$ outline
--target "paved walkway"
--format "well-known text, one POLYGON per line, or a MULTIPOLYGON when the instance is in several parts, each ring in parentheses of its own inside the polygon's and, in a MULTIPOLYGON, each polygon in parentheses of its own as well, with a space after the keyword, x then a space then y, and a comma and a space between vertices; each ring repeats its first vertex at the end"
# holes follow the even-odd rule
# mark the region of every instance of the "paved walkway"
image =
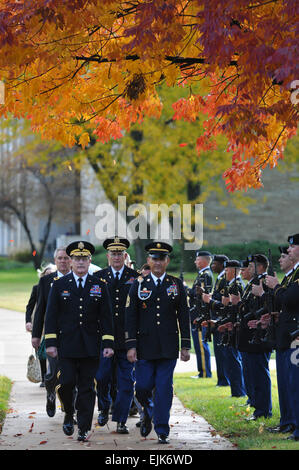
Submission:
MULTIPOLYGON (((171 428, 169 445, 159 445, 154 431, 144 440, 140 435, 139 430, 135 425, 138 420, 137 416, 129 417, 127 424, 131 433, 127 435, 120 435, 115 432, 116 424, 110 421, 103 429, 96 425, 96 408, 94 418, 94 427, 88 443, 81 443, 77 441, 77 430, 72 437, 65 436, 62 430, 63 414, 58 407, 55 417, 49 419, 45 410, 45 389, 36 384, 29 382, 26 377, 27 358, 32 352, 30 334, 25 331, 24 320, 24 314, 10 310, 0 309, 0 375, 5 375, 14 381, 8 412, 0 438, 0 450, 108 450, 117 451, 142 450, 149 451, 156 450, 165 451, 180 450, 184 451, 197 450, 230 450, 235 448, 230 442, 216 434, 211 426, 200 416, 184 408, 179 400, 174 397, 170 423, 171 428)), ((178 360, 175 372, 186 372, 195 373, 196 369, 195 355, 187 364, 178 360)))

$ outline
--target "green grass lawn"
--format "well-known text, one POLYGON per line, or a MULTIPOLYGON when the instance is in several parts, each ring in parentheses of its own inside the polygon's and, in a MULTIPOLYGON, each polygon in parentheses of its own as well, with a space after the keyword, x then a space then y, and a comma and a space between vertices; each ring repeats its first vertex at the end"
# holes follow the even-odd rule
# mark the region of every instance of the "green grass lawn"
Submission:
POLYGON ((9 379, 3 376, 0 376, 0 435, 1 433, 3 424, 6 414, 8 408, 8 404, 12 383, 9 379))
POLYGON ((244 419, 253 413, 254 409, 246 406, 246 398, 241 398, 231 397, 230 387, 216 387, 216 375, 214 372, 215 377, 195 380, 190 378, 191 373, 175 374, 174 381, 174 390, 176 395, 186 407, 192 410, 205 418, 210 425, 222 436, 227 438, 241 450, 299 450, 299 442, 287 441, 284 434, 274 434, 267 432, 266 427, 275 426, 279 423, 280 416, 277 391, 276 372, 271 371, 272 387, 273 415, 270 419, 261 418, 255 422, 248 422, 244 419))
POLYGON ((20 267, 15 269, 5 270, 0 270, 0 307, 18 311, 25 312, 26 306, 30 297, 32 286, 38 282, 38 277, 36 271, 30 267, 20 267))
MULTIPOLYGON (((279 413, 276 378, 275 373, 272 373, 272 383, 273 417, 268 420, 261 420, 249 423, 245 421, 245 417, 252 413, 253 409, 241 405, 245 403, 245 399, 235 398, 230 397, 230 387, 216 387, 216 378, 214 372, 214 377, 210 379, 204 379, 194 380, 190 378, 190 374, 176 374, 174 381, 175 392, 184 405, 202 416, 216 429, 218 433, 226 437, 240 448, 252 450, 259 449, 294 449, 299 450, 299 442, 290 442, 285 440, 282 434, 274 435, 267 432, 265 427, 277 425, 279 421, 279 413)), ((0 307, 24 312, 31 293, 32 286, 39 281, 36 272, 33 268, 27 266, 14 269, 0 271, 0 307)), ((10 384, 7 379, 0 377, 0 423, 1 416, 5 416, 5 412, 10 391, 10 384)), ((190 285, 195 277, 195 273, 185 273, 186 282, 190 285)), ((209 342, 212 354, 213 354, 212 343, 209 342)))

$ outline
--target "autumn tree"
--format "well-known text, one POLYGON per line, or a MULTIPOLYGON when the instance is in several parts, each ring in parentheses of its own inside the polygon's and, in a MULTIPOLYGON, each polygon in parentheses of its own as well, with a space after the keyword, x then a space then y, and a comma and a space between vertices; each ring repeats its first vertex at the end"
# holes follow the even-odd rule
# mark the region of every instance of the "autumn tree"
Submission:
MULTIPOLYGON (((152 204, 160 208, 161 202, 169 207, 174 204, 182 210, 185 203, 191 206, 193 216, 195 204, 204 204, 212 193, 216 194, 219 204, 230 201, 241 210, 246 210, 248 203, 252 202, 252 198, 244 195, 226 193, 224 185, 218 184, 222 173, 229 164, 230 156, 226 151, 225 137, 218 136, 208 150, 203 151, 199 159, 196 150, 196 138, 202 130, 205 116, 199 113, 195 121, 190 123, 183 120, 174 120, 171 103, 178 95, 189 96, 190 92, 188 86, 182 90, 172 87, 163 86, 158 88, 159 98, 163 106, 160 119, 145 117, 142 123, 132 124, 130 131, 124 133, 122 139, 104 144, 97 142, 91 130, 89 145, 81 152, 74 155, 74 164, 80 166, 87 159, 101 184, 107 198, 117 207, 119 194, 126 197, 127 207, 135 204, 137 217, 142 218, 142 211, 138 214, 138 204, 147 205, 152 204)), ((139 265, 144 257, 143 240, 138 238, 134 243, 137 260, 139 265)), ((216 223, 209 226, 210 229, 219 230, 224 229, 223 224, 216 223)), ((170 212, 169 219, 172 226, 174 213, 170 212)), ((146 231, 149 239, 151 231, 149 225, 146 231)), ((129 224, 133 217, 127 217, 129 224)), ((150 223, 148 218, 143 223, 150 223)), ((161 210, 158 215, 160 220, 161 210)))
POLYGON ((0 122, 1 137, 0 142, 7 150, 2 153, 0 179, 0 219, 12 227, 15 219, 19 221, 26 235, 30 249, 32 261, 36 269, 40 267, 43 260, 51 228, 54 222, 58 223, 62 221, 66 211, 71 212, 73 220, 76 212, 76 195, 74 190, 76 182, 76 178, 69 168, 70 151, 65 149, 55 142, 42 142, 38 135, 33 136, 26 122, 10 119, 4 123, 0 122), (40 234, 35 228, 41 227, 40 234))
POLYGON ((145 116, 160 117, 162 104, 157 93, 157 86, 164 82, 169 86, 191 86, 201 80, 201 93, 191 92, 189 96, 173 103, 174 112, 173 119, 195 120, 199 112, 205 112, 204 134, 199 133, 196 144, 199 155, 210 146, 216 135, 223 134, 227 137, 227 148, 232 154, 232 164, 223 173, 229 191, 261 186, 261 171, 267 166, 274 167, 282 157, 287 140, 296 132, 298 120, 298 101, 292 93, 292 86, 299 77, 298 62, 299 3, 295 0, 250 1, 244 0, 168 0, 138 0, 133 2, 110 0, 0 0, 0 68, 1 78, 5 83, 5 105, 0 108, 3 116, 9 111, 17 117, 29 117, 34 131, 39 131, 44 138, 60 140, 65 146, 73 146, 76 142, 85 147, 90 139, 85 125, 92 127, 96 137, 102 142, 122 137, 124 129, 128 133, 133 124, 142 120, 145 116))

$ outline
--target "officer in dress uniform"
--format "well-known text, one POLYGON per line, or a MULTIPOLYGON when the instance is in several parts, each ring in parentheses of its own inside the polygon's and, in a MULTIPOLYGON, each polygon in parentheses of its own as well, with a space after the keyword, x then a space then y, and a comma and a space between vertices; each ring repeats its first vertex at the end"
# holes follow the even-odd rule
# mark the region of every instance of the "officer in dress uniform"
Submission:
POLYGON ((281 306, 281 312, 279 318, 279 333, 277 339, 277 345, 280 349, 285 351, 285 366, 287 369, 287 387, 290 406, 293 412, 294 426, 294 431, 287 439, 299 441, 299 403, 298 399, 299 391, 299 313, 298 307, 299 303, 299 233, 288 237, 289 246, 288 253, 294 264, 293 270, 288 280, 284 285, 280 284, 276 276, 266 276, 266 283, 269 288, 274 289, 275 298, 281 306))
POLYGON ((77 386, 77 394, 75 406, 77 410, 78 436, 78 441, 86 441, 91 428, 95 402, 95 395, 94 378, 98 367, 101 345, 103 349, 104 357, 111 357, 113 353, 113 326, 109 295, 105 283, 92 275, 88 273, 91 257, 94 252, 94 245, 84 241, 78 241, 70 244, 66 249, 66 253, 71 257, 73 272, 55 281, 51 289, 47 306, 45 325, 45 338, 47 354, 52 357, 58 357, 59 375, 59 384, 57 389, 65 414, 63 429, 64 433, 69 436, 74 433, 74 421, 73 388, 77 386))
MULTIPOLYGON (((226 348, 220 344, 221 340, 221 336, 217 329, 213 329, 213 342, 214 352, 216 364, 217 382, 217 386, 230 386, 229 380, 227 374, 225 370, 225 360, 226 348)), ((226 282, 225 273, 224 263, 229 259, 226 255, 220 254, 216 254, 213 256, 213 260, 211 264, 211 268, 213 272, 218 274, 215 283, 211 299, 221 301, 222 297, 225 287, 226 282)), ((212 311, 211 313, 211 318, 213 318, 212 311)))
POLYGON ((198 373, 197 375, 191 377, 197 379, 203 377, 212 377, 211 364, 211 358, 209 345, 206 339, 206 328, 199 325, 196 321, 197 318, 200 318, 204 308, 204 304, 199 300, 201 294, 197 291, 202 290, 207 293, 211 293, 213 286, 213 275, 210 266, 212 259, 212 254, 207 251, 197 251, 196 253, 195 264, 198 270, 197 276, 193 284, 192 288, 187 290, 190 304, 190 310, 191 330, 194 348, 196 353, 198 373))
POLYGON ((125 434, 129 433, 126 423, 134 393, 133 364, 127 360, 125 341, 125 329, 124 325, 125 307, 127 297, 129 290, 138 274, 138 272, 132 269, 125 264, 126 256, 126 250, 130 247, 130 242, 126 239, 115 237, 104 240, 103 245, 107 252, 109 267, 98 271, 95 275, 106 282, 111 300, 112 306, 112 313, 114 325, 114 345, 115 353, 113 358, 102 358, 99 368, 96 375, 97 385, 98 408, 99 410, 98 422, 100 426, 104 426, 108 422, 109 410, 112 401, 111 394, 111 389, 114 384, 117 392, 113 406, 112 421, 117 422, 117 433, 121 434, 125 434), (113 382, 114 375, 116 376, 114 380, 115 384, 113 382))
POLYGON ((143 409, 144 413, 140 428, 141 436, 146 437, 151 431, 153 418, 155 431, 158 436, 158 442, 162 444, 168 443, 170 410, 173 396, 173 374, 180 348, 181 352, 181 360, 186 361, 190 359, 190 329, 189 310, 184 286, 180 279, 170 275, 165 271, 170 261, 169 254, 173 249, 169 244, 161 242, 152 242, 145 247, 148 252, 147 261, 151 269, 151 274, 144 277, 140 276, 133 284, 128 295, 125 319, 127 356, 130 362, 136 362, 135 370, 136 378, 136 396, 143 409), (154 401, 151 395, 155 388, 154 401))
MULTIPOLYGON (((37 303, 32 330, 32 344, 34 348, 38 349, 43 335, 47 303, 50 291, 54 281, 71 272, 71 260, 66 251, 66 247, 61 246, 56 249, 54 253, 54 260, 57 270, 45 276, 41 277, 38 286, 37 303)), ((54 417, 56 410, 56 393, 55 389, 57 384, 57 380, 58 366, 56 357, 47 356, 47 370, 45 376, 45 387, 47 392, 46 411, 49 417, 54 417)))

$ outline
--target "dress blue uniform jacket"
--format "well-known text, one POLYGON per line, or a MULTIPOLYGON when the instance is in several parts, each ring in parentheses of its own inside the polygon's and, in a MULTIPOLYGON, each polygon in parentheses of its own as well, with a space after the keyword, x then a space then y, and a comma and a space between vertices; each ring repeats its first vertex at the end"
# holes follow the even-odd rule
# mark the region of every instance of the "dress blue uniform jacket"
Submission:
POLYGON ((191 345, 190 336, 190 327, 189 310, 184 286, 180 279, 166 273, 159 291, 150 273, 145 278, 139 277, 133 284, 129 292, 125 311, 126 345, 127 350, 136 347, 138 359, 152 360, 159 359, 177 359, 179 352, 179 342, 181 342, 180 347, 190 349, 191 345))
POLYGON ((54 280, 58 279, 57 271, 53 272, 55 273, 51 273, 41 278, 38 284, 37 297, 37 303, 34 318, 32 330, 32 337, 41 338, 43 331, 45 319, 46 308, 50 290, 53 284, 54 280))
MULTIPOLYGON (((191 289, 188 289, 188 295, 190 299, 190 317, 192 324, 196 317, 200 316, 201 308, 197 306, 197 301, 196 286, 204 288, 206 293, 211 293, 213 286, 213 275, 211 269, 207 267, 201 271, 197 276, 195 280, 191 289)), ((202 305, 206 308, 208 304, 202 303, 202 305)))
POLYGON ((45 330, 45 336, 46 348, 53 346, 57 347, 59 357, 75 358, 94 357, 99 357, 101 345, 105 348, 109 347, 113 349, 113 325, 110 300, 107 288, 105 283, 97 278, 88 274, 82 294, 80 294, 74 277, 71 273, 54 281, 50 292, 46 311, 45 330))
POLYGON ((281 284, 275 287, 274 292, 276 301, 281 308, 281 312, 279 318, 278 326, 276 330, 277 338, 277 348, 282 350, 290 348, 291 340, 289 334, 298 329, 299 319, 299 265, 290 276, 281 284))
POLYGON ((125 306, 128 293, 135 279, 138 275, 138 272, 124 265, 124 270, 116 288, 114 285, 114 278, 111 267, 106 268, 96 272, 94 275, 106 282, 110 296, 112 307, 112 312, 114 327, 114 345, 116 350, 122 349, 126 350, 125 343, 125 306))

